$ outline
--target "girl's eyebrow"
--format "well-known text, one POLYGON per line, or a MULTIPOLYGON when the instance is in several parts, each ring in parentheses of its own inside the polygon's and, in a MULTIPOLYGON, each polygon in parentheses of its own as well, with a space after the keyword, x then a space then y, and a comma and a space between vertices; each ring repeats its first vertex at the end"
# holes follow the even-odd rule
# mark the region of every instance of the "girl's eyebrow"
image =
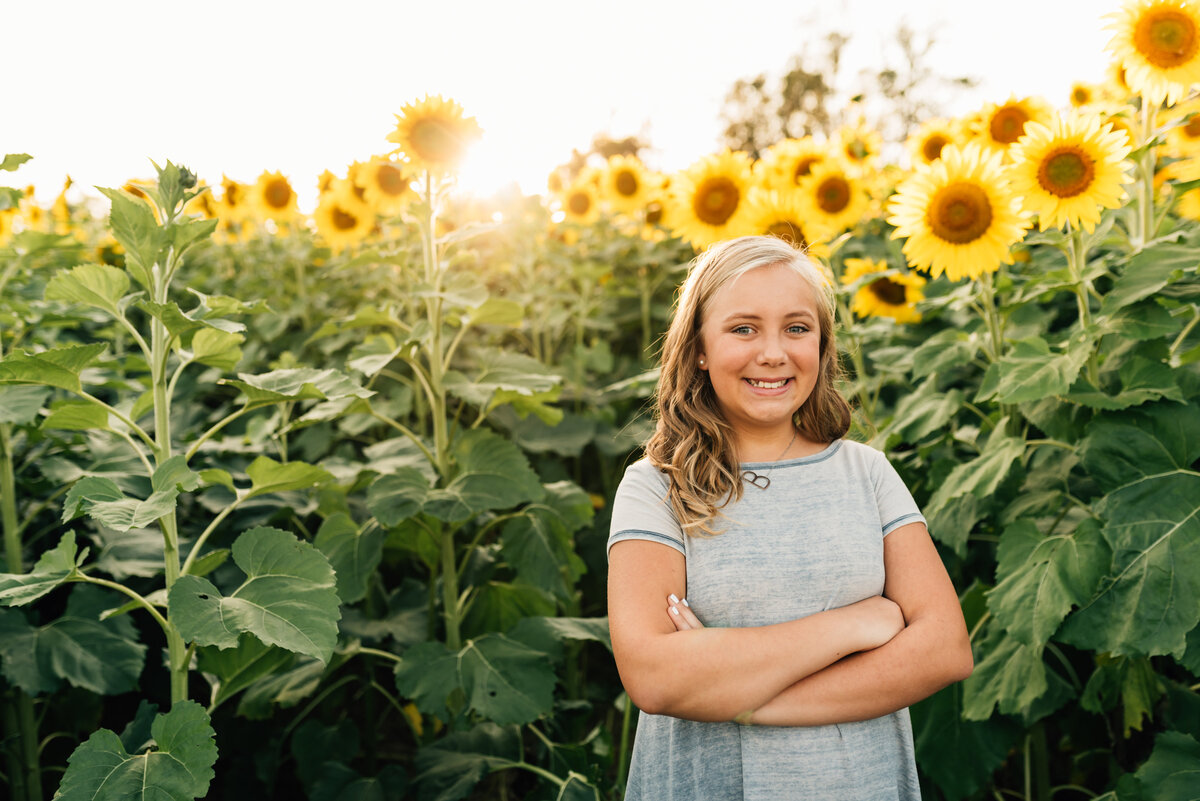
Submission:
MULTIPOLYGON (((761 315, 751 312, 733 312, 725 317, 726 322, 737 320, 760 321, 763 319, 761 315)), ((816 315, 807 309, 790 312, 784 315, 784 319, 796 319, 801 318, 816 319, 816 315)))

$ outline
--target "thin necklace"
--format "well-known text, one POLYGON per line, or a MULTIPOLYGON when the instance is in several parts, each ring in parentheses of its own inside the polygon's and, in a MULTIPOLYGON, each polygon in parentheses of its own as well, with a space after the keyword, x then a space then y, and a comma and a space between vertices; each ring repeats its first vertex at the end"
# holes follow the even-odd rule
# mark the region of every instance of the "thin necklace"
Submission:
MULTIPOLYGON (((769 477, 764 474, 759 474, 753 471, 747 470, 742 472, 742 478, 746 481, 760 489, 765 490, 769 487, 771 482, 769 477)), ((787 446, 765 471, 769 473, 778 461, 790 450, 796 439, 798 430, 793 426, 793 435, 787 446)))

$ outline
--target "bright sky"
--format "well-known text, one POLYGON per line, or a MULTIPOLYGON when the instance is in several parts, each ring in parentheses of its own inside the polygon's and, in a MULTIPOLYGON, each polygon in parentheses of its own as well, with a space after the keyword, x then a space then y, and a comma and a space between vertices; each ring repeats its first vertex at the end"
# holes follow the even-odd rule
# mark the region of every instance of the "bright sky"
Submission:
POLYGON ((599 132, 650 139, 647 163, 658 170, 675 171, 718 148, 722 100, 734 82, 764 72, 780 76, 792 55, 833 28, 851 34, 841 72, 852 77, 861 69, 879 69, 901 21, 936 38, 928 63, 946 77, 969 75, 982 80, 976 90, 956 95, 946 110, 955 115, 1015 95, 1039 94, 1061 107, 1073 80, 1101 81, 1108 58, 1103 15, 1117 8, 1119 0, 1008 0, 1001 4, 938 0, 825 0, 819 4, 777 0, 609 0, 587 3, 564 0, 391 0, 205 0, 196 3, 177 0, 29 0, 5 4, 0 42, 8 76, 0 93, 0 153, 26 152, 35 157, 15 173, 0 173, 0 185, 36 184, 39 200, 53 199, 68 172, 86 191, 153 174, 148 158, 184 163, 212 184, 227 175, 250 183, 264 170, 283 170, 310 211, 318 173, 327 168, 343 175, 346 165, 392 149, 386 138, 402 105, 429 93, 455 98, 485 130, 461 179, 464 187, 486 193, 515 181, 527 193, 543 192, 546 175, 599 132))

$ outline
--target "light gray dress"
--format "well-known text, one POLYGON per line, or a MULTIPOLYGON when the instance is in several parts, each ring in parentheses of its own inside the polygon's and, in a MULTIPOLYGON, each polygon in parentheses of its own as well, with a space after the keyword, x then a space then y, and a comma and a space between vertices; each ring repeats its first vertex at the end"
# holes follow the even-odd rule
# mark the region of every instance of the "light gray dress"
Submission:
MULTIPOLYGON (((643 458, 628 468, 615 496, 608 547, 627 539, 650 540, 678 549, 686 557, 688 601, 705 626, 748 627, 784 622, 881 594, 884 584, 883 539, 893 529, 924 518, 894 468, 880 452, 854 441, 838 440, 816 455, 773 463, 748 463, 741 466, 770 478, 767 490, 746 484, 742 500, 725 508, 727 530, 715 537, 685 537, 666 501, 667 478, 643 458)), ((920 799, 908 709, 873 720, 818 727, 743 727, 734 723, 698 722, 642 713, 639 719, 625 801, 778 801, 785 799, 853 801, 916 801, 920 799)))

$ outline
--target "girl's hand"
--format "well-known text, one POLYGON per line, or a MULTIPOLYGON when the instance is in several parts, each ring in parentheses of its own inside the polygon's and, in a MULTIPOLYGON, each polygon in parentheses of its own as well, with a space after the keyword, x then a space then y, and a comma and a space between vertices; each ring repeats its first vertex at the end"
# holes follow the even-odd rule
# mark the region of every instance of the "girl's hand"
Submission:
POLYGON ((692 611, 686 599, 680 599, 672 593, 667 598, 667 615, 677 631, 705 628, 692 611))

